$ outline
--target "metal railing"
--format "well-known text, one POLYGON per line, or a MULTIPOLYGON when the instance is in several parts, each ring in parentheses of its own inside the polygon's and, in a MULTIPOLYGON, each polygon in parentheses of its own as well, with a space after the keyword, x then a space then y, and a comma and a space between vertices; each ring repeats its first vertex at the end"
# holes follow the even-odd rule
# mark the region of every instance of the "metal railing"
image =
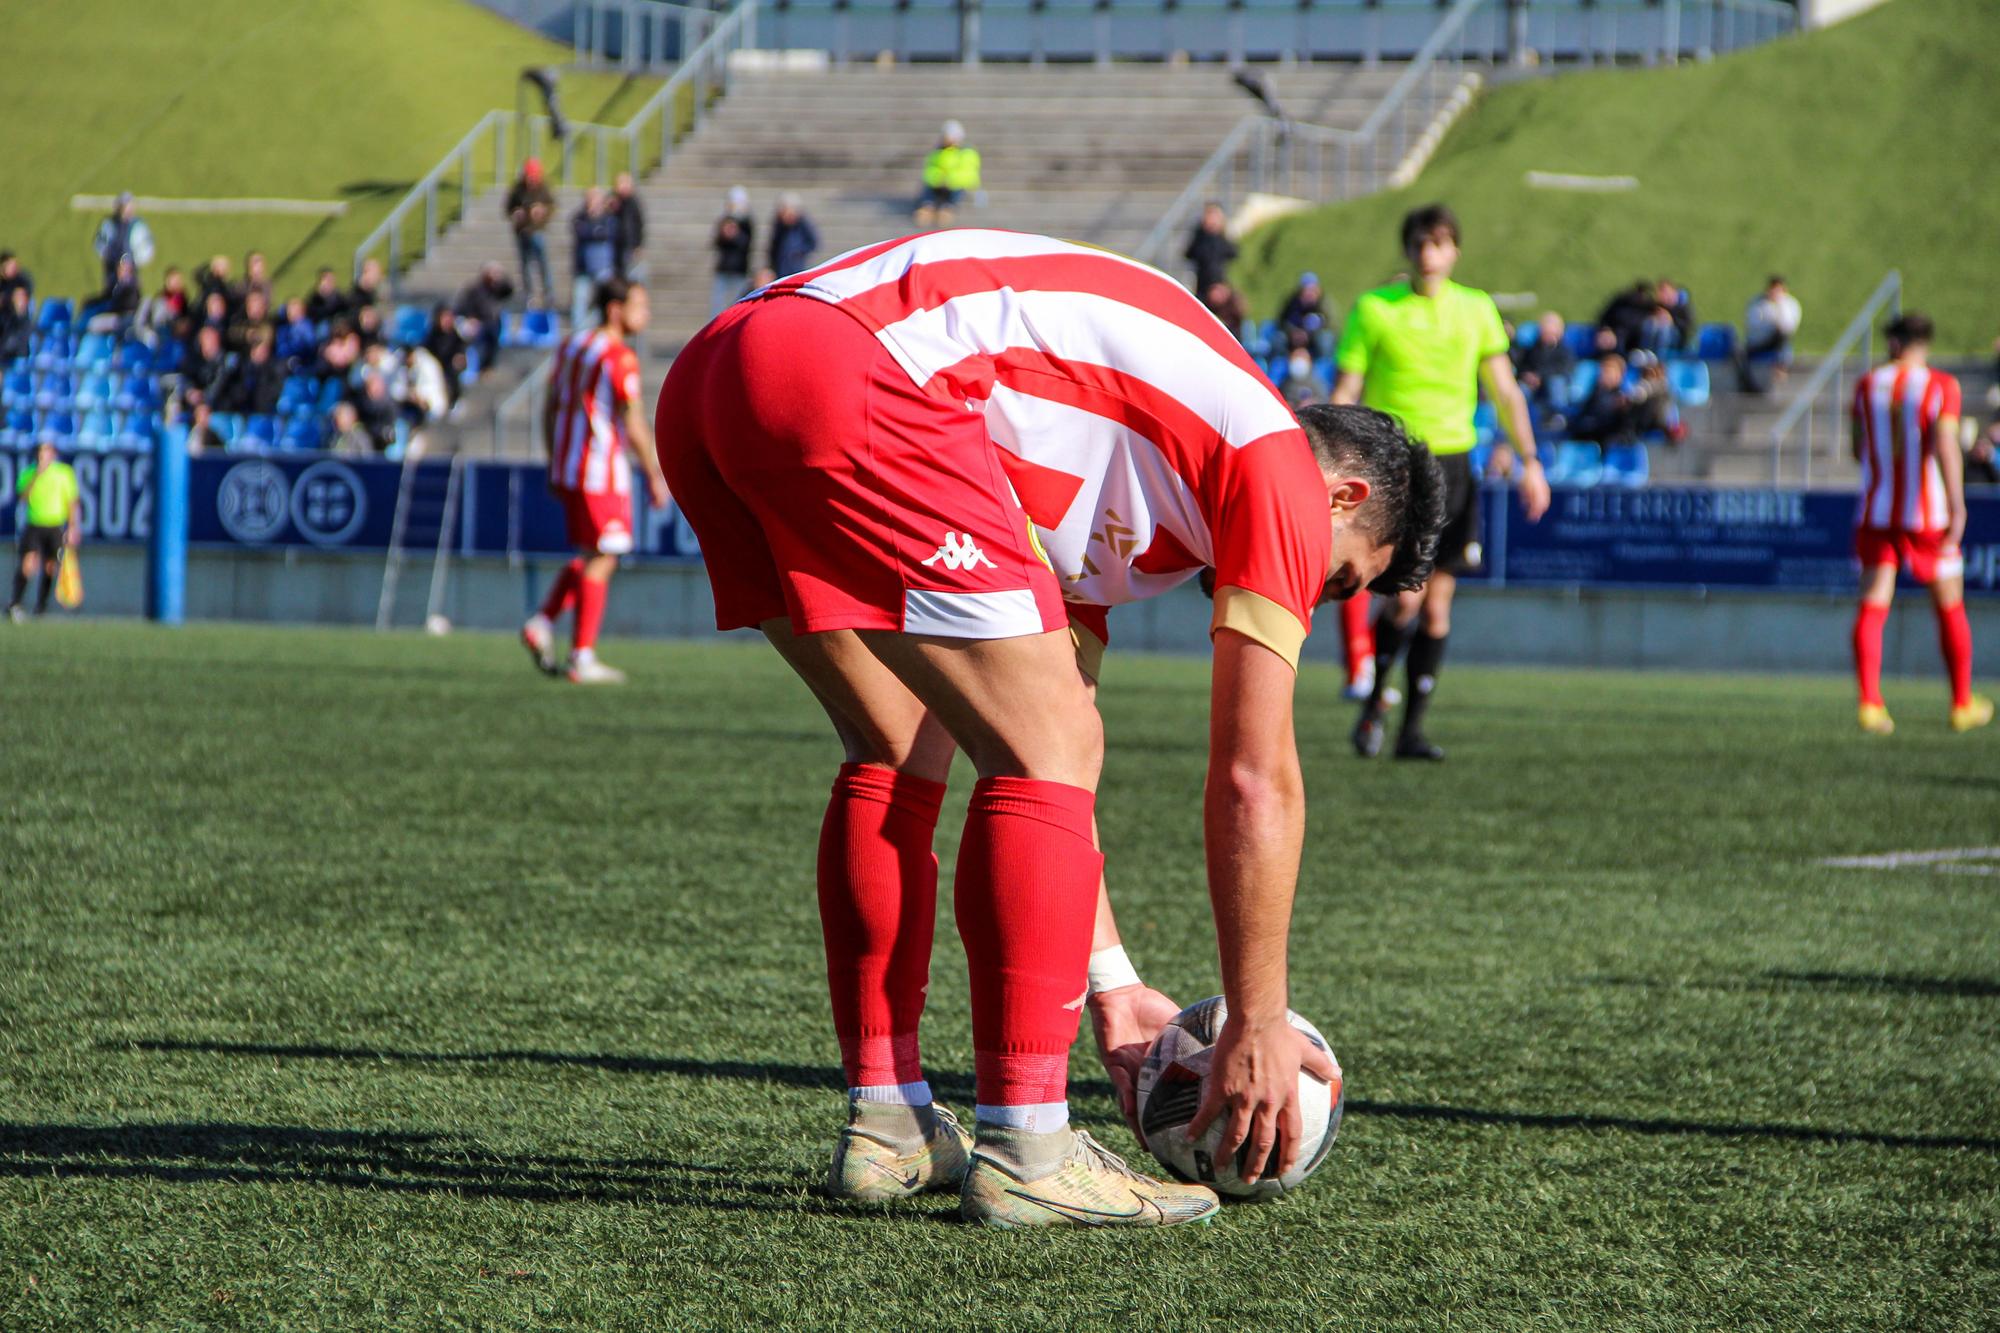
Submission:
POLYGON ((536 432, 544 407, 545 398, 555 359, 552 351, 523 380, 496 403, 492 410, 492 439, 491 458, 500 459, 515 457, 530 459, 535 458, 536 432), (516 455, 512 431, 514 422, 524 419, 527 424, 527 446, 516 455))
POLYGON ((567 138, 555 141, 548 117, 500 110, 490 111, 409 190, 355 250, 352 265, 356 275, 371 256, 383 259, 392 293, 409 265, 428 255, 445 228, 466 216, 475 198, 512 180, 526 157, 541 156, 545 146, 560 156, 552 175, 557 185, 609 185, 619 170, 639 175, 664 165, 677 142, 701 123, 709 104, 728 89, 733 54, 755 45, 757 0, 741 0, 727 15, 715 16, 712 28, 630 120, 622 126, 571 124, 567 138))
POLYGON ((1347 130, 1284 121, 1265 115, 1246 116, 1230 131, 1149 233, 1134 257, 1161 267, 1171 261, 1171 248, 1205 202, 1213 198, 1227 203, 1250 193, 1280 194, 1322 203, 1379 190, 1400 167, 1445 103, 1466 82, 1474 48, 1467 35, 1475 14, 1497 20, 1503 16, 1500 0, 1457 0, 1361 127, 1347 130))
POLYGON ((613 68, 633 72, 669 69, 687 52, 697 47, 721 16, 716 9, 652 0, 576 0, 571 9, 572 44, 579 63, 594 68, 613 68))
POLYGON ((1901 312, 1903 285, 1899 270, 1889 270, 1813 372, 1798 389, 1770 431, 1773 484, 1784 484, 1791 436, 1803 425, 1803 442, 1798 451, 1798 485, 1810 486, 1818 437, 1818 421, 1823 407, 1829 420, 1830 460, 1841 445, 1848 406, 1848 390, 1857 373, 1865 373, 1874 360, 1873 345, 1876 320, 1885 310, 1892 318, 1901 312))

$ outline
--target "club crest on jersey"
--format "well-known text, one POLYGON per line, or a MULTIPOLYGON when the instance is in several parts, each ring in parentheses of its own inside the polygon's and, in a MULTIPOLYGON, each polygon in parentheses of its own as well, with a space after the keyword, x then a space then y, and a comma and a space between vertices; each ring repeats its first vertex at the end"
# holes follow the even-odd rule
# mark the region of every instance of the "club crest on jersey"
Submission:
POLYGON ((994 562, 975 544, 969 534, 962 535, 956 532, 947 532, 944 541, 932 556, 922 561, 922 565, 928 567, 942 563, 945 569, 955 571, 976 569, 982 562, 989 567, 996 567, 994 562))

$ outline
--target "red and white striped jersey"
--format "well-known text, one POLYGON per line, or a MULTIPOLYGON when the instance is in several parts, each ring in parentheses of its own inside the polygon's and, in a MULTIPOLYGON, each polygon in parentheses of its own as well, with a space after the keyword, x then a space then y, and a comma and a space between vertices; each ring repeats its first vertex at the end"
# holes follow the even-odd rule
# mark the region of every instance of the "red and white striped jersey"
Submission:
POLYGON ((549 476, 552 487, 581 493, 627 495, 631 490, 631 473, 624 422, 626 407, 640 397, 639 357, 630 345, 598 329, 572 334, 557 350, 548 390, 555 395, 556 421, 549 476))
POLYGON ((1861 492, 1857 524, 1862 527, 1910 532, 1940 532, 1949 526, 1949 518, 1937 451, 1957 443, 1940 437, 1939 422, 1960 416, 1961 390, 1954 376, 1926 367, 1891 362, 1869 372, 1858 381, 1853 405, 1854 427, 1860 448, 1861 492))
POLYGON ((1331 522, 1325 483, 1295 417, 1236 340, 1182 285, 1151 267, 1095 249, 1036 235, 962 228, 866 247, 763 289, 765 295, 791 291, 831 303, 867 326, 919 387, 985 413, 1000 461, 1072 604, 1099 609, 1155 595, 1213 565, 1219 589, 1238 589, 1254 598, 1218 597, 1217 625, 1230 624, 1294 660, 1330 570, 1331 522))

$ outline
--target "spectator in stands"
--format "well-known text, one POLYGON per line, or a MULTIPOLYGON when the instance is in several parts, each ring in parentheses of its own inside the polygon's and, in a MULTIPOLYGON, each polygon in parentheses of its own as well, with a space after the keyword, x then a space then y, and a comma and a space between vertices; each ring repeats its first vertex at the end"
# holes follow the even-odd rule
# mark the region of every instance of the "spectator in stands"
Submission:
POLYGON ((266 257, 262 251, 253 250, 247 253, 245 259, 245 275, 240 289, 245 297, 252 293, 261 293, 267 311, 273 307, 274 297, 266 257))
POLYGON ((221 451, 227 446, 213 426, 213 409, 205 402, 197 402, 188 407, 188 425, 187 449, 190 455, 198 456, 211 449, 221 451))
POLYGON ((191 349, 200 331, 205 328, 212 328, 225 341, 230 322, 229 306, 226 296, 218 291, 210 291, 189 322, 189 331, 186 340, 191 349))
POLYGON ((1278 387, 1287 404, 1295 411, 1305 406, 1327 402, 1331 391, 1329 385, 1316 374, 1312 352, 1303 348, 1293 350, 1289 355, 1286 373, 1278 387))
POLYGON ((214 407, 217 393, 224 383, 231 369, 230 357, 223 344, 222 329, 215 324, 203 324, 198 330, 193 348, 181 366, 179 396, 184 407, 204 403, 214 407))
POLYGON ((981 160, 979 152, 965 143, 965 129, 959 121, 949 120, 943 124, 939 144, 926 157, 922 174, 922 191, 915 212, 915 222, 921 228, 950 227, 966 192, 981 189, 981 160))
POLYGON ((11 250, 0 250, 0 305, 5 305, 11 297, 12 291, 17 287, 26 289, 32 299, 34 287, 32 276, 23 267, 17 255, 11 250))
POLYGON ((315 324, 326 325, 346 314, 348 309, 347 297, 339 290, 337 275, 331 267, 323 267, 318 272, 313 290, 305 300, 306 317, 315 324))
POLYGON ((645 217, 643 201, 637 194, 634 178, 629 172, 621 172, 616 177, 610 203, 612 214, 616 218, 619 230, 618 275, 632 281, 634 273, 643 263, 642 254, 645 243, 645 217))
POLYGON ((307 299, 295 297, 285 303, 282 319, 277 325, 274 337, 274 355, 293 372, 311 365, 317 356, 319 339, 316 327, 307 314, 307 299))
POLYGON ((461 389, 461 383, 469 365, 467 340, 461 331, 455 310, 448 304, 441 303, 436 306, 423 345, 442 370, 450 405, 457 403, 461 389))
POLYGON ((1624 357, 1640 346, 1641 327, 1661 308, 1655 284, 1642 280, 1615 294, 1600 313, 1597 323, 1596 347, 1599 352, 1609 352, 1624 357))
POLYGON ((540 303, 545 307, 553 305, 553 290, 544 231, 555 213, 556 201, 545 181, 541 161, 530 156, 523 164, 520 173, 506 198, 505 211, 514 239, 521 272, 521 290, 526 300, 535 304, 535 275, 540 277, 540 303))
POLYGON ((795 193, 788 192, 780 196, 779 206, 773 220, 768 252, 770 269, 776 277, 782 278, 806 269, 819 245, 819 239, 815 227, 803 211, 801 198, 795 193))
POLYGON ((1219 281, 1211 284, 1202 290, 1202 304, 1241 342, 1248 343, 1251 332, 1247 304, 1241 294, 1228 283, 1219 281))
POLYGON ((1575 358, 1565 339, 1566 325, 1560 314, 1551 311, 1543 313, 1538 322, 1534 340, 1525 344, 1515 340, 1511 354, 1518 383, 1534 412, 1547 424, 1545 428, 1559 431, 1569 398, 1569 381, 1575 367, 1575 358))
POLYGON ((1631 405, 1624 388, 1629 365, 1622 355, 1611 351, 1598 360, 1598 379, 1581 402, 1573 405, 1568 418, 1568 432, 1571 439, 1606 446, 1629 443, 1635 436, 1631 405))
POLYGON ((275 337, 275 324, 270 315, 266 293, 254 287, 246 287, 246 292, 238 314, 230 321, 225 334, 224 342, 228 350, 239 355, 246 352, 254 341, 260 338, 268 340, 275 337))
POLYGON ((385 290, 385 272, 380 261, 371 257, 363 261, 359 273, 347 295, 346 302, 348 313, 353 314, 364 308, 378 304, 385 290))
POLYGON ((227 372, 215 391, 214 406, 220 411, 250 415, 270 415, 276 412, 286 377, 284 364, 275 357, 273 340, 268 331, 260 329, 253 333, 245 351, 232 359, 227 372))
POLYGON ((1194 291, 1205 292, 1217 284, 1226 284, 1229 266, 1237 256, 1239 250, 1226 234, 1227 217, 1221 204, 1212 200, 1207 203, 1183 255, 1194 267, 1194 291))
POLYGON ((1695 311, 1690 294, 1684 286, 1670 279, 1661 279, 1656 283, 1655 292, 1657 303, 1671 321, 1674 330, 1672 344, 1665 350, 1693 350, 1698 342, 1698 329, 1695 311))
POLYGON ((453 404, 451 390, 445 370, 424 346, 418 345, 403 350, 399 372, 391 379, 391 391, 410 430, 413 446, 423 440, 425 430, 431 425, 446 418, 453 404))
POLYGON ((1666 436, 1669 442, 1678 444, 1685 434, 1664 362, 1654 353, 1641 349, 1633 354, 1629 367, 1638 374, 1638 382, 1625 391, 1630 433, 1638 439, 1657 434, 1666 436))
POLYGON ((136 267, 128 256, 119 260, 112 282, 108 287, 83 304, 79 316, 80 321, 92 332, 115 333, 128 326, 137 311, 142 299, 136 267))
POLYGON ((137 216, 134 198, 129 191, 117 196, 112 213, 100 223, 92 245, 101 262, 104 288, 108 289, 115 284, 119 260, 130 258, 136 272, 143 269, 154 257, 153 237, 147 224, 137 216))
POLYGON ((352 314, 352 323, 364 353, 373 348, 385 344, 386 336, 381 309, 378 305, 359 305, 352 314))
POLYGON ((197 274, 197 299, 205 308, 212 296, 221 295, 228 310, 233 311, 239 299, 239 292, 231 277, 232 264, 227 255, 217 254, 210 259, 197 274))
POLYGON ((1316 273, 1308 271, 1301 274, 1298 285, 1281 311, 1278 320, 1279 329, 1290 349, 1305 348, 1317 355, 1329 355, 1331 343, 1331 331, 1323 310, 1323 291, 1316 273))
POLYGON ((739 185, 732 186, 728 192, 724 211, 715 223, 711 243, 715 256, 710 308, 712 319, 749 290, 749 266, 754 247, 755 226, 748 191, 739 185))
POLYGON ((1969 485, 2000 485, 2000 418, 1996 418, 1977 435, 1966 452, 1963 473, 1963 481, 1969 485))
POLYGON ((571 219, 573 244, 571 325, 576 330, 589 326, 593 297, 597 284, 617 274, 620 233, 618 221, 611 213, 607 197, 601 188, 591 187, 586 191, 582 205, 571 219))
POLYGON ((480 274, 460 292, 454 307, 457 317, 457 332, 466 344, 477 348, 481 369, 493 366, 497 361, 506 302, 514 295, 514 288, 500 264, 490 261, 483 265, 480 274))
POLYGON ((1799 302, 1789 291, 1782 276, 1773 275, 1759 294, 1749 304, 1745 312, 1742 375, 1745 389, 1751 392, 1767 392, 1786 377, 1793 356, 1792 343, 1801 322, 1802 312, 1799 302))
POLYGON ((150 341, 172 326, 189 311, 190 297, 182 270, 176 266, 168 266, 159 292, 142 303, 135 323, 141 335, 150 341))
POLYGON ((386 452, 396 441, 397 406, 390 392, 388 380, 385 374, 371 368, 360 374, 360 388, 348 398, 375 453, 386 452))
POLYGON ((320 346, 319 355, 312 372, 319 379, 334 379, 345 383, 361 359, 361 344, 353 328, 344 318, 335 321, 330 327, 328 336, 320 346))
POLYGON ((17 284, 7 290, 4 304, 0 306, 0 368, 31 353, 36 321, 29 287, 17 284))

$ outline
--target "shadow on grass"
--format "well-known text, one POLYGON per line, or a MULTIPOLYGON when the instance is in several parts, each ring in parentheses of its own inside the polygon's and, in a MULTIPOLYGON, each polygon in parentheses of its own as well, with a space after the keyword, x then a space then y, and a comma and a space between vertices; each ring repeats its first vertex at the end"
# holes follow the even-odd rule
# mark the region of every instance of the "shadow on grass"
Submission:
MULTIPOLYGON (((287 1059, 313 1059, 446 1065, 518 1063, 596 1069, 617 1073, 762 1082, 801 1088, 844 1091, 846 1084, 838 1067, 766 1062, 716 1060, 517 1049, 458 1052, 417 1051, 328 1045, 166 1040, 140 1040, 107 1044, 110 1048, 170 1053, 194 1053, 287 1059)), ((959 1071, 932 1071, 928 1075, 934 1093, 947 1101, 970 1101, 974 1091, 972 1076, 959 1071)), ((1113 1097, 1113 1088, 1104 1080, 1071 1080, 1071 1094, 1081 1097, 1113 1097)))
POLYGON ((1670 979, 1616 976, 1593 976, 1582 979, 1590 984, 1668 990, 1693 990, 1739 992, 1807 987, 1857 993, 1882 993, 1981 998, 2000 997, 2000 980, 1985 978, 1938 978, 1901 974, 1774 970, 1742 978, 1670 979))
POLYGON ((2000 1139, 1951 1135, 1896 1134, 1765 1123, 1714 1122, 1576 1114, 1545 1114, 1349 1099, 1345 1114, 1469 1124, 1555 1130, 1607 1130, 1646 1135, 1731 1139, 1754 1138, 1906 1149, 1963 1149, 1986 1152, 2000 1151, 2000 1139))
POLYGON ((814 1196, 808 1179, 775 1180, 748 1178, 726 1167, 656 1158, 604 1158, 494 1152, 461 1139, 426 1133, 203 1122, 104 1126, 0 1123, 0 1177, 139 1178, 175 1183, 305 1183, 366 1190, 541 1202, 642 1203, 694 1206, 711 1209, 842 1215, 857 1211, 814 1196))

